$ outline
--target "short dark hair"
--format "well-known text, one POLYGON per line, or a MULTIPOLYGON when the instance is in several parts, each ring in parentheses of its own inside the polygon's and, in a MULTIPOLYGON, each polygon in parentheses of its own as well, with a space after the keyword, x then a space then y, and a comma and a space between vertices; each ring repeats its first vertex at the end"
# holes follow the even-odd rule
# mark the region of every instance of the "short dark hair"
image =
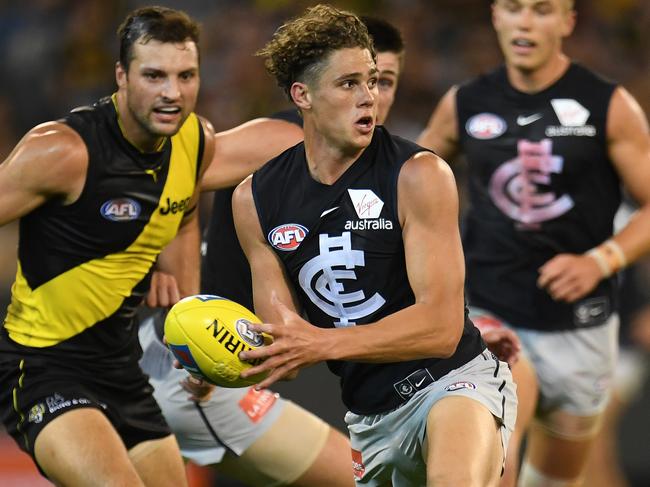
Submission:
POLYGON ((365 15, 359 18, 365 24, 373 41, 374 47, 376 52, 392 52, 398 54, 403 54, 405 46, 401 33, 395 26, 385 20, 375 17, 365 15))
POLYGON ((127 72, 133 57, 133 44, 139 40, 144 44, 152 39, 162 42, 177 43, 191 40, 198 46, 200 30, 199 24, 182 11, 158 6, 150 6, 137 9, 128 14, 125 20, 119 27, 117 33, 120 43, 119 62, 127 72))
POLYGON ((278 84, 290 98, 290 88, 295 81, 311 82, 315 79, 331 53, 340 49, 358 47, 369 50, 374 60, 376 56, 367 28, 355 14, 329 6, 322 4, 307 9, 303 15, 293 19, 278 28, 269 42, 255 54, 264 57, 267 71, 275 77, 278 84))

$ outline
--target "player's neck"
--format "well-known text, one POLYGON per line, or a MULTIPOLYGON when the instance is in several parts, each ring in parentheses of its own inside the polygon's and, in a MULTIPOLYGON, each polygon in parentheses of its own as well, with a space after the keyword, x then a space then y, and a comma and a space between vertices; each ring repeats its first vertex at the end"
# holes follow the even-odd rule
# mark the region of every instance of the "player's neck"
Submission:
POLYGON ((524 70, 507 64, 508 79, 511 85, 518 90, 525 93, 537 93, 547 88, 553 84, 564 75, 570 64, 570 59, 564 54, 558 51, 548 62, 534 70, 524 70))
POLYGON ((145 130, 133 117, 129 111, 125 97, 119 90, 112 98, 117 113, 118 125, 123 136, 128 142, 140 151, 144 153, 148 153, 160 151, 167 137, 155 136, 145 130))
POLYGON ((318 133, 315 129, 305 126, 305 135, 304 140, 306 156, 309 171, 313 179, 323 184, 331 185, 335 183, 339 178, 362 154, 364 149, 347 150, 332 143, 332 141, 322 134, 318 133))

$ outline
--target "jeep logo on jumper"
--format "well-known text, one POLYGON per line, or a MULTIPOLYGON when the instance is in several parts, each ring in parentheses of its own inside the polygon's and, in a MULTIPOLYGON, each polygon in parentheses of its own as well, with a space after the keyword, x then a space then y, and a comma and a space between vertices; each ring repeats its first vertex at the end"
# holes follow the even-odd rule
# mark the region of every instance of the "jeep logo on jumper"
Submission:
POLYGON ((276 249, 284 251, 295 251, 306 236, 308 232, 307 228, 301 225, 293 223, 279 225, 270 231, 267 237, 270 244, 276 249))
POLYGON ((521 139, 518 143, 518 156, 502 164, 492 175, 489 186, 489 193, 493 202, 501 211, 514 220, 527 227, 537 227, 539 223, 559 217, 570 210, 575 205, 572 199, 568 194, 558 195, 550 191, 543 191, 543 187, 549 185, 551 181, 551 173, 560 174, 563 169, 563 158, 552 154, 552 140, 544 139, 539 142, 533 142, 521 139))
POLYGON ((107 201, 100 207, 100 212, 103 217, 109 220, 118 222, 135 220, 140 214, 141 208, 138 202, 130 198, 116 198, 107 201))
POLYGON ((170 213, 175 214, 181 212, 183 212, 188 209, 190 201, 190 197, 176 201, 171 201, 169 197, 167 197, 165 203, 166 206, 160 208, 160 212, 162 215, 166 215, 170 213))
POLYGON ((385 303, 385 299, 378 293, 366 299, 364 291, 360 290, 346 292, 344 282, 358 280, 354 268, 365 266, 364 251, 351 249, 351 232, 343 232, 341 236, 331 237, 327 234, 319 234, 319 254, 304 264, 300 270, 298 278, 300 286, 312 302, 327 315, 339 319, 333 323, 337 327, 355 326, 354 320, 365 317, 375 312, 385 303))

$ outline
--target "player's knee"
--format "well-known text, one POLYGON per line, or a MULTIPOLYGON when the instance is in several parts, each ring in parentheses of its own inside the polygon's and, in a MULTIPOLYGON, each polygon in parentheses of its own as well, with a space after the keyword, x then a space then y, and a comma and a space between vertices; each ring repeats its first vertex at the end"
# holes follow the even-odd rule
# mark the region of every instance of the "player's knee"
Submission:
POLYGON ((579 487, 581 484, 581 478, 569 479, 562 479, 549 476, 538 470, 528 462, 524 462, 520 473, 518 487, 579 487))
POLYGON ((433 463, 429 462, 427 465, 427 485, 439 487, 497 487, 501 468, 489 466, 477 464, 473 466, 468 464, 459 465, 456 467, 440 464, 443 462, 437 462, 433 463))
POLYGON ((463 472, 459 471, 449 472, 451 471, 435 471, 427 473, 427 485, 439 487, 486 487, 488 484, 479 476, 467 471, 463 472))
POLYGON ((537 426, 543 430, 548 435, 552 437, 570 441, 579 441, 588 440, 595 437, 599 431, 602 423, 602 415, 584 416, 578 416, 561 411, 557 411, 542 418, 537 422, 537 426))

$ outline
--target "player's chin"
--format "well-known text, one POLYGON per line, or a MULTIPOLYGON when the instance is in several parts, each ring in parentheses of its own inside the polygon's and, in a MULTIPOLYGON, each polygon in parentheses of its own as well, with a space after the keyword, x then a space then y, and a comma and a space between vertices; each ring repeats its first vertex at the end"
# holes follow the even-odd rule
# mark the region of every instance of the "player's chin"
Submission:
POLYGON ((178 133, 183 123, 176 122, 178 123, 153 123, 151 128, 152 133, 157 136, 164 137, 169 137, 173 136, 178 133))

